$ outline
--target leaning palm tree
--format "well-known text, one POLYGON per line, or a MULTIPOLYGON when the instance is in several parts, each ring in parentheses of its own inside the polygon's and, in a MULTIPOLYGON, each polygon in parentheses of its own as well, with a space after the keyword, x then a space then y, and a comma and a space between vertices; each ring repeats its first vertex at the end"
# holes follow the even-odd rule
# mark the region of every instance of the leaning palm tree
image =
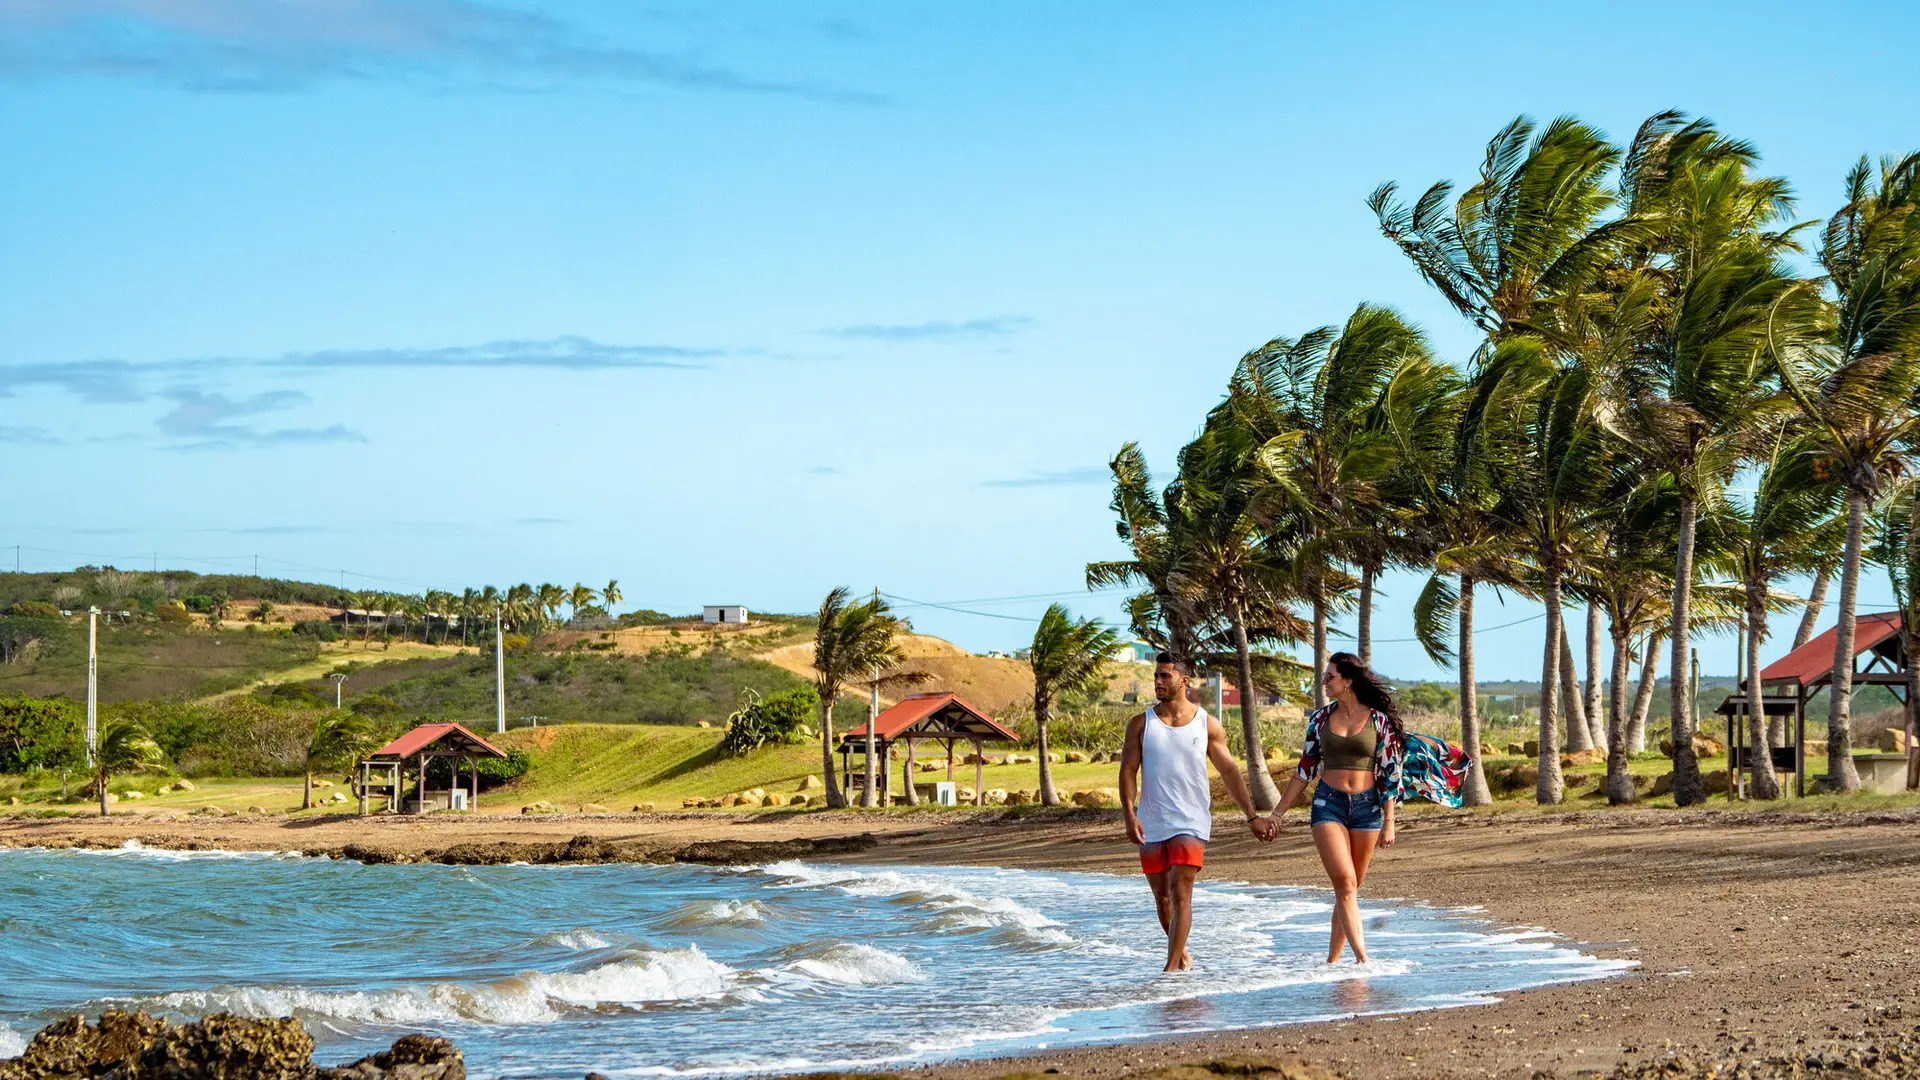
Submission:
POLYGON ((1845 524, 1838 512, 1841 489, 1833 478, 1821 475, 1822 463, 1817 447, 1776 430, 1749 509, 1740 516, 1732 552, 1736 571, 1744 591, 1744 639, 1750 731, 1751 788, 1757 798, 1771 800, 1781 796, 1771 762, 1771 735, 1764 709, 1764 688, 1759 681, 1761 643, 1767 636, 1768 610, 1781 606, 1785 598, 1775 598, 1771 586, 1778 577, 1804 573, 1822 566, 1845 524))
POLYGON ((376 737, 371 724, 365 717, 349 710, 330 710, 313 715, 313 723, 303 747, 303 810, 312 808, 312 778, 316 767, 329 767, 353 760, 376 744, 376 737))
POLYGON ((1883 162, 1876 173, 1863 158, 1848 177, 1849 202, 1826 224, 1819 255, 1835 294, 1833 317, 1818 342, 1796 342, 1786 333, 1775 337, 1783 385, 1812 424, 1827 469, 1846 486, 1848 509, 1828 725, 1828 778, 1842 793, 1858 790, 1859 780, 1851 758, 1850 724, 1857 590, 1867 516, 1885 488, 1908 470, 1908 455, 1920 435, 1920 153, 1883 162))
POLYGON ((1099 589, 1120 586, 1139 586, 1144 590, 1127 601, 1131 631, 1142 641, 1190 659, 1197 655, 1201 631, 1184 598, 1176 593, 1172 577, 1182 533, 1190 512, 1179 496, 1179 487, 1170 484, 1164 493, 1156 491, 1139 444, 1128 441, 1109 463, 1114 477, 1114 492, 1109 506, 1117 514, 1116 531, 1131 553, 1133 558, 1089 563, 1086 568, 1086 588, 1099 589))
MULTIPOLYGON (((843 687, 875 677, 871 674, 896 668, 905 656, 897 639, 907 628, 904 621, 890 613, 889 605, 879 596, 859 603, 850 603, 847 587, 836 587, 824 599, 817 616, 813 664, 815 672, 814 684, 820 703, 820 732, 827 803, 830 808, 845 808, 845 797, 836 779, 833 757, 832 709, 843 687)), ((872 731, 870 724, 863 805, 874 806, 875 788, 872 731)), ((912 672, 905 681, 915 681, 924 677, 912 672)), ((885 676, 879 676, 877 682, 884 685, 885 676)))
POLYGON ((1039 787, 1041 802, 1048 806, 1059 805, 1050 766, 1048 726, 1055 700, 1087 693, 1104 685, 1105 668, 1118 642, 1117 633, 1096 619, 1072 620, 1063 604, 1052 604, 1044 613, 1033 637, 1028 660, 1034 679, 1033 700, 1038 743, 1039 787))
POLYGON ((119 716, 101 719, 96 732, 96 744, 93 752, 92 777, 98 798, 101 817, 109 814, 109 785, 112 775, 158 768, 164 760, 164 753, 142 724, 119 716))
POLYGON ((601 600, 609 616, 611 617, 615 606, 623 601, 624 597, 618 587, 618 580, 609 581, 601 591, 601 600))
POLYGON ((542 583, 536 591, 534 598, 538 613, 538 622, 543 630, 556 621, 559 609, 566 603, 567 591, 556 585, 549 583, 542 583))

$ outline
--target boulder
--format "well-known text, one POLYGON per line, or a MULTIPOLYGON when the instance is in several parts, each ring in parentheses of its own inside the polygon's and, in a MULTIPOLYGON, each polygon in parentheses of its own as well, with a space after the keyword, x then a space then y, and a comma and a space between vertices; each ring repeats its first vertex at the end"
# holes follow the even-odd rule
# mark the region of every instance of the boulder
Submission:
POLYGON ((171 786, 173 791, 184 792, 189 792, 197 790, 195 785, 189 780, 185 779, 180 779, 173 782, 171 786))
POLYGON ((1005 789, 994 788, 986 790, 984 802, 988 805, 1000 806, 1008 804, 1009 792, 1005 789))
POLYGON ((1479 752, 1479 757, 1483 762, 1494 757, 1500 756, 1499 752, 1491 745, 1483 743, 1480 747, 1479 752))
POLYGON ((1730 778, 1727 770, 1713 770, 1704 774, 1703 778, 1708 795, 1726 794, 1730 788, 1730 778))
POLYGON ((1046 756, 1047 761, 1052 764, 1056 764, 1061 763, 1062 759, 1060 753, 1050 752, 1046 756))
POLYGON ((1039 802, 1037 792, 1028 790, 1012 790, 1007 793, 1006 805, 1031 805, 1039 802))
POLYGON ((1528 744, 1522 742, 1508 743, 1505 753, 1511 756, 1533 756, 1533 752, 1528 751, 1526 748, 1528 744))
POLYGON ((697 808, 703 806, 707 800, 699 797, 685 797, 682 804, 683 808, 697 808))
POLYGON ((143 799, 147 797, 145 794, 137 790, 129 790, 124 792, 120 793, 120 798, 128 801, 135 801, 143 799))
POLYGON ((1568 789, 1578 789, 1594 782, 1597 778, 1595 774, 1585 773, 1563 773, 1563 786, 1568 789))
POLYGON ((1520 744, 1522 756, 1531 757, 1538 757, 1540 752, 1538 740, 1528 740, 1520 744))
POLYGON ((1607 751, 1598 747, 1560 756, 1563 769, 1603 763, 1607 760, 1607 751))
POLYGON ((1064 760, 1067 763, 1084 763, 1088 761, 1088 755, 1081 751, 1075 750, 1065 751, 1064 760))
POLYGON ((400 1036, 391 1048, 343 1066, 316 1069, 315 1080, 465 1080, 463 1054, 446 1038, 417 1034, 400 1036))
POLYGON ((1882 753, 1905 753, 1907 749, 1907 742, 1905 733, 1902 729, 1889 727, 1882 730, 1877 736, 1875 745, 1882 753))
POLYGON ((1120 794, 1118 788, 1098 788, 1096 789, 1084 789, 1073 792, 1070 797, 1070 801, 1077 806, 1089 808, 1098 808, 1110 806, 1119 806, 1120 794))
POLYGON ((956 789, 956 803, 964 805, 970 805, 975 801, 976 793, 974 789, 970 787, 960 787, 956 789))
POLYGON ((940 771, 944 766, 943 762, 929 761, 920 761, 916 763, 916 771, 922 773, 932 773, 940 771))
POLYGON ((761 796, 760 805, 764 807, 779 807, 788 805, 787 797, 783 795, 771 794, 761 796))
POLYGON ((11 806, 19 806, 24 805, 23 800, 16 796, 9 796, 6 801, 6 805, 11 806))
POLYGON ((197 816, 216 817, 223 817, 228 816, 228 812, 216 806, 203 806, 192 812, 197 816))
POLYGON ((1004 764, 1009 765, 1037 764, 1037 760, 1034 755, 1014 753, 1010 753, 1004 757, 1004 764))
POLYGON ((349 797, 346 793, 336 791, 325 801, 337 804, 345 803, 349 801, 349 797))
POLYGON ((631 812, 638 813, 652 813, 655 809, 655 802, 648 801, 636 804, 632 808, 631 812))
POLYGON ((708 721, 702 720, 697 722, 697 727, 704 729, 712 729, 712 724, 708 721))
POLYGON ((256 805, 251 805, 246 808, 246 814, 263 815, 269 813, 264 807, 256 805))
POLYGON ((787 804, 791 806, 806 806, 810 804, 812 800, 812 796, 800 793, 795 793, 787 797, 787 804))
POLYGON ((174 789, 171 784, 163 784, 155 789, 153 794, 157 797, 166 795, 171 793, 174 789))
POLYGON ((1494 790, 1506 793, 1514 793, 1533 789, 1538 783, 1538 766, 1530 762, 1521 762, 1496 769, 1488 776, 1489 784, 1494 790))
POLYGON ((808 775, 801 780, 796 789, 800 791, 808 791, 820 789, 824 788, 824 783, 820 776, 816 775, 808 775))
MULTIPOLYGON (((1719 740, 1706 735, 1696 733, 1692 741, 1695 757, 1700 759, 1726 755, 1726 745, 1719 740)), ((1659 747, 1662 754, 1671 757, 1674 751, 1671 737, 1660 740, 1659 747)))
POLYGON ((550 814, 559 812, 558 808, 549 801, 541 800, 522 807, 522 815, 531 815, 550 814))
POLYGON ((743 799, 753 802, 758 802, 763 799, 767 793, 764 788, 755 787, 742 792, 743 799))
POLYGON ((116 793, 108 792, 104 798, 105 803, 109 805, 117 804, 121 799, 116 793))
POLYGON ((603 805, 589 803, 580 805, 579 812, 585 814, 599 814, 609 812, 607 807, 603 805))
POLYGON ((329 788, 335 786, 333 782, 322 778, 315 778, 312 782, 313 788, 329 788))
POLYGON ((1673 773, 1669 771, 1655 778, 1646 793, 1650 797, 1656 797, 1671 794, 1673 785, 1673 773))
MULTIPOLYGON (((20 1056, 0 1066, 0 1076, 21 1080, 61 1077, 166 1077, 190 1080, 243 1077, 264 1080, 306 1080, 316 1074, 311 1060, 313 1041, 297 1018, 250 1019, 224 1014, 177 1026, 144 1013, 107 1010, 93 1026, 78 1015, 59 1020, 38 1032, 20 1056)), ((434 1080, 455 1080, 454 1074, 435 1073, 434 1080)))

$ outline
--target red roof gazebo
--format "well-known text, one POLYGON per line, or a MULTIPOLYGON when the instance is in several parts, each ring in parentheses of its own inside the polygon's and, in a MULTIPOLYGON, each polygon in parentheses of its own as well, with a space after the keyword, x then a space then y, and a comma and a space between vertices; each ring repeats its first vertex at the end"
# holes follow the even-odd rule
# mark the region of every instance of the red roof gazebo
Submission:
MULTIPOLYGON (((890 782, 885 764, 890 747, 896 742, 905 741, 907 751, 902 769, 908 791, 913 785, 915 740, 923 739, 944 742, 947 752, 947 782, 953 782, 954 763, 953 750, 955 741, 966 740, 973 745, 976 768, 975 805, 984 805, 982 760, 981 751, 985 742, 1019 744, 1019 736, 952 692, 913 694, 878 714, 872 722, 877 757, 880 763, 878 781, 883 806, 890 782)), ((863 723, 848 731, 841 739, 843 790, 850 794, 854 785, 850 757, 855 750, 864 750, 869 724, 863 723)))
POLYGON ((460 802, 469 813, 477 809, 477 759, 481 757, 506 758, 506 754, 457 723, 445 722, 418 725, 358 762, 360 814, 369 813, 371 771, 378 769, 385 773, 381 786, 391 788, 389 810, 401 811, 404 777, 408 760, 417 760, 417 779, 414 798, 414 812, 424 814, 430 809, 455 809, 460 802), (445 795, 444 806, 433 806, 427 787, 426 769, 429 758, 451 758, 452 781, 445 795), (460 790, 460 764, 464 758, 470 768, 468 789, 460 790))
MULTIPOLYGON (((1766 715, 1782 714, 1790 708, 1796 722, 1793 750, 1796 794, 1805 795, 1805 765, 1804 742, 1807 700, 1820 689, 1831 685, 1835 661, 1838 627, 1830 628, 1760 671, 1760 711, 1766 715)), ((1881 685, 1890 687, 1904 702, 1910 666, 1901 635, 1902 616, 1898 611, 1855 616, 1852 686, 1881 685)), ((1729 697, 1717 710, 1731 717, 1749 713, 1745 684, 1740 693, 1729 697)), ((1730 732, 1730 747, 1738 744, 1739 728, 1730 732)))

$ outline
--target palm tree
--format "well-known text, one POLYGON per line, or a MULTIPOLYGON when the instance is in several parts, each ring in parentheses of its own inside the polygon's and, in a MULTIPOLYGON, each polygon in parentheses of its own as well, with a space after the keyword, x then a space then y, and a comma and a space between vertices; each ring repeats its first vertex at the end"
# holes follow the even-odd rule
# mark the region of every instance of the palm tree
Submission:
POLYGON ((262 600, 250 613, 250 617, 255 621, 264 624, 268 621, 274 610, 274 606, 271 602, 262 600))
POLYGON ((465 587, 458 598, 453 598, 453 602, 462 630, 462 646, 470 644, 470 633, 469 628, 481 609, 481 594, 471 587, 465 587))
POLYGON ((1450 182, 1436 182, 1410 206, 1396 200, 1396 184, 1379 186, 1367 200, 1385 236, 1401 248, 1424 278, 1487 337, 1475 360, 1485 361, 1495 340, 1516 333, 1538 334, 1555 325, 1564 297, 1581 289, 1637 232, 1637 224, 1627 218, 1596 225, 1615 200, 1605 183, 1620 154, 1598 131, 1571 117, 1560 117, 1538 130, 1531 119, 1521 115, 1489 141, 1478 181, 1449 206, 1450 182))
POLYGON ((558 586, 548 583, 544 583, 538 587, 534 598, 538 613, 538 623, 543 629, 556 620, 558 611, 567 599, 567 591, 558 586))
POLYGON ((1131 631, 1141 640, 1160 649, 1194 660, 1199 652, 1200 631, 1183 597, 1176 593, 1172 577, 1178 552, 1176 534, 1184 529, 1189 514, 1176 485, 1169 485, 1164 493, 1157 493, 1138 443, 1127 442, 1109 463, 1114 477, 1114 493, 1109 507, 1117 514, 1116 529, 1121 540, 1127 544, 1134 558, 1091 563, 1086 567, 1086 585, 1089 590, 1118 586, 1143 586, 1145 590, 1128 600, 1131 631))
POLYGON ((101 816, 108 816, 108 790, 111 777, 116 774, 157 768, 164 761, 164 753, 141 724, 127 718, 109 717, 101 720, 97 729, 92 768, 92 777, 98 798, 101 816))
POLYGON ((1595 417, 1596 372, 1586 365, 1557 366, 1541 339, 1516 335, 1497 342, 1477 382, 1477 393, 1464 425, 1469 437, 1505 443, 1509 455, 1490 481, 1499 497, 1492 512, 1514 540, 1524 540, 1546 614, 1538 743, 1539 763, 1536 797, 1544 805, 1562 800, 1558 712, 1563 641, 1562 589, 1568 575, 1578 575, 1592 554, 1593 527, 1610 499, 1625 485, 1621 460, 1595 417))
POLYGON ((609 581, 601 592, 601 599, 610 618, 613 614, 615 606, 623 601, 624 597, 618 587, 618 580, 609 581))
POLYGON ((1095 619, 1072 620, 1063 604, 1051 604, 1043 615, 1032 640, 1028 661, 1034 676, 1034 705, 1038 747, 1040 797, 1044 806, 1059 805, 1050 767, 1048 725, 1056 699, 1087 693, 1104 685, 1104 671, 1119 639, 1116 632, 1095 619))
POLYGON ((583 608, 592 605, 599 595, 595 590, 577 582, 567 595, 567 601, 571 607, 573 619, 577 621, 583 608))
POLYGON ((1827 222, 1818 256, 1835 293, 1833 316, 1819 342, 1804 345, 1782 334, 1775 338, 1782 382, 1814 427, 1824 464, 1847 488, 1848 509, 1828 725, 1828 778, 1840 792, 1855 792, 1860 784, 1851 757, 1850 710, 1858 578, 1867 516, 1887 485, 1907 471, 1907 452, 1920 436, 1920 260, 1920 154, 1883 161, 1877 174, 1863 158, 1848 177, 1848 203, 1827 222))
POLYGON ((1771 438, 1772 447, 1758 481, 1751 508, 1743 515, 1733 552, 1735 568, 1744 590, 1745 666, 1748 673, 1747 700, 1751 717, 1751 786, 1756 798, 1771 800, 1781 795, 1771 764, 1771 737, 1764 709, 1764 690, 1759 681, 1761 642, 1766 639, 1768 610, 1785 603, 1770 590, 1776 577, 1807 572, 1822 564, 1844 525, 1837 514, 1841 489, 1832 477, 1822 477, 1818 448, 1789 438, 1777 428, 1771 438))
MULTIPOLYGON (((838 586, 825 597, 817 615, 814 655, 815 687, 820 703, 820 725, 827 804, 830 808, 845 808, 846 801, 834 774, 832 708, 844 687, 876 672, 893 669, 905 658, 897 638, 906 628, 904 621, 891 614, 889 606, 878 596, 863 602, 850 604, 848 588, 838 586)), ((874 805, 875 783, 873 768, 872 730, 870 724, 864 805, 874 805)), ((885 685, 884 675, 875 681, 885 685)))
MULTIPOLYGON (((408 595, 401 598, 403 618, 418 620, 422 628, 422 642, 426 645, 428 636, 431 608, 426 598, 422 596, 408 595)), ((405 639, 405 621, 402 623, 402 638, 405 639)))
POLYGON ((303 768, 304 777, 302 810, 312 807, 312 777, 316 766, 325 767, 352 760, 375 745, 376 739, 371 723, 364 717, 350 710, 328 710, 315 715, 313 725, 305 742, 303 768))

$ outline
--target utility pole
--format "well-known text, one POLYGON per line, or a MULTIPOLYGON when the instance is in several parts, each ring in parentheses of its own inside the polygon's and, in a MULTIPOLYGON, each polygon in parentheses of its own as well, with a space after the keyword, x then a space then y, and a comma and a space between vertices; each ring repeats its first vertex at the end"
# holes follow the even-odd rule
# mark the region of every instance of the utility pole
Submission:
POLYGON ((504 692, 504 661, 503 638, 501 627, 501 607, 496 603, 496 733, 506 732, 506 706, 504 692))
POLYGON ((342 709, 342 687, 348 676, 344 673, 340 672, 331 673, 328 678, 336 683, 336 710, 342 709))
POLYGON ((1216 671, 1212 676, 1215 709, 1214 716, 1224 724, 1224 676, 1216 671))
POLYGON ((259 557, 256 553, 253 557, 254 563, 254 569, 253 576, 258 579, 259 575, 259 557))
MULTIPOLYGON (((879 805, 876 780, 876 773, 885 773, 885 765, 875 763, 876 743, 875 729, 879 712, 878 686, 880 671, 877 665, 873 670, 865 753, 865 772, 862 805, 870 807, 879 805)), ((880 594, 876 585, 873 596, 874 604, 878 606, 880 594)))
POLYGON ((86 760, 90 771, 93 767, 96 749, 97 729, 97 617, 100 612, 97 607, 89 606, 89 632, 87 689, 85 721, 86 760))

